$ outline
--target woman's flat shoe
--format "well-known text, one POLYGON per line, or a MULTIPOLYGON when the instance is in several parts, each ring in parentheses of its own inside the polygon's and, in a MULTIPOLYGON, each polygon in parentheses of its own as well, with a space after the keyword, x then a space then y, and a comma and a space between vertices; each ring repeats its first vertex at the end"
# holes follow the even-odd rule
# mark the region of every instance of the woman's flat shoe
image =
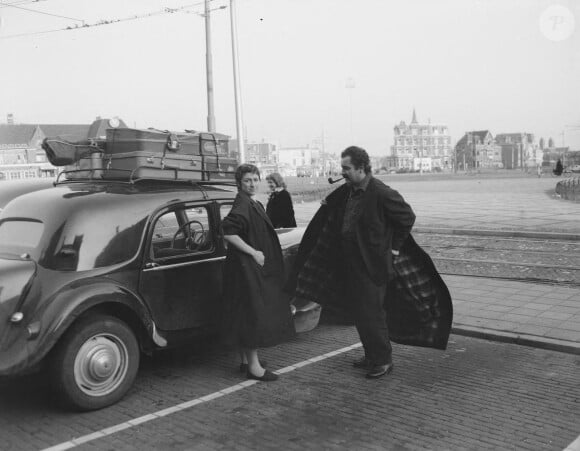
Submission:
POLYGON ((263 376, 260 377, 253 375, 248 369, 247 374, 247 378, 249 379, 261 381, 266 382, 275 381, 278 379, 278 375, 277 375, 273 373, 268 370, 265 370, 265 372, 263 376))
MULTIPOLYGON (((246 363, 241 363, 239 369, 240 373, 247 373, 248 369, 248 364, 246 363)), ((260 367, 261 365, 264 369, 267 365, 267 362, 265 361, 260 361, 260 367)))

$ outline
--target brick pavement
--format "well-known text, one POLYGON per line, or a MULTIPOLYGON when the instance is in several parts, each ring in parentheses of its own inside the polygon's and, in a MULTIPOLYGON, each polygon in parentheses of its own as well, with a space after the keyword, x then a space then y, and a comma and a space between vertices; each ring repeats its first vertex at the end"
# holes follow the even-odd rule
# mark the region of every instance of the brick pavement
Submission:
MULTIPOLYGON (((130 450, 184 449, 207 450, 384 450, 480 450, 513 449, 534 451, 540 449, 561 450, 577 437, 577 419, 580 414, 580 388, 577 383, 578 357, 539 349, 527 348, 463 337, 453 337, 446 352, 394 344, 395 370, 389 377, 374 381, 365 380, 363 371, 352 368, 351 361, 360 356, 362 351, 357 349, 316 362, 282 375, 280 381, 272 384, 258 384, 146 423, 134 426, 80 445, 76 450, 85 451, 109 449, 130 450)), ((352 326, 323 326, 288 343, 264 350, 262 354, 274 370, 357 342, 358 336, 352 326)), ((209 359, 203 367, 209 376, 227 375, 233 384, 241 380, 232 367, 232 356, 209 359)), ((204 393, 185 379, 185 375, 175 375, 174 381, 157 381, 182 400, 189 390, 204 393)), ((183 362, 190 374, 195 373, 196 364, 183 362)), ((110 414, 124 410, 121 404, 106 410, 110 414)), ((220 381, 218 389, 223 389, 228 380, 220 381)), ((88 413, 87 419, 96 417, 96 413, 88 413)))
MULTIPOLYGON (((444 179, 415 177, 402 179, 395 176, 383 177, 386 183, 400 192, 417 213, 416 231, 463 229, 472 234, 485 236, 487 232, 526 237, 541 235, 554 238, 563 238, 577 242, 580 238, 580 203, 559 199, 554 192, 558 177, 527 177, 517 173, 514 178, 496 178, 476 175, 470 178, 444 179)), ((580 289, 468 276, 443 276, 453 296, 455 309, 454 332, 580 354, 580 289)), ((306 225, 318 207, 318 201, 295 205, 297 221, 306 225)))

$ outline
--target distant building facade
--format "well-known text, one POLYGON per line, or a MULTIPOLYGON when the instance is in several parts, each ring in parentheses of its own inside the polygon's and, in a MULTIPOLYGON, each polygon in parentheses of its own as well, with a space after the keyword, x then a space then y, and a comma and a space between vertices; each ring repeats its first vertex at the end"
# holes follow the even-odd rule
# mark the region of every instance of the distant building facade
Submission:
POLYGON ((418 122, 414 108, 412 119, 409 125, 402 121, 394 127, 394 142, 391 148, 391 156, 387 158, 386 163, 387 169, 394 169, 419 170, 426 167, 434 168, 451 169, 452 155, 451 137, 447 125, 433 124, 429 121, 422 124, 418 122))
POLYGON ((501 148, 496 142, 493 136, 489 130, 481 130, 479 131, 472 131, 466 132, 462 138, 456 143, 454 151, 457 169, 464 170, 487 168, 503 168, 501 148))
POLYGON ((510 169, 521 168, 532 169, 542 164, 543 152, 535 142, 534 135, 530 133, 522 132, 516 133, 502 133, 496 135, 496 142, 501 148, 502 161, 505 169, 510 169))
MULTIPOLYGON (((86 135, 91 124, 82 126, 76 125, 64 125, 60 126, 37 124, 20 124, 9 123, 0 125, 0 180, 13 180, 29 178, 50 177, 55 177, 59 170, 48 162, 45 152, 41 147, 43 139, 48 136, 60 136, 65 139, 76 140, 79 133, 86 135)), ((9 118, 9 122, 13 122, 13 118, 9 118)))
MULTIPOLYGON (((0 180, 11 180, 27 178, 56 177, 61 169, 52 165, 48 160, 45 152, 41 146, 45 137, 58 137, 71 142, 85 140, 88 136, 105 137, 108 121, 98 117, 92 124, 15 124, 13 116, 8 115, 6 124, 0 124, 0 180)), ((121 120, 122 126, 126 126, 121 120)))

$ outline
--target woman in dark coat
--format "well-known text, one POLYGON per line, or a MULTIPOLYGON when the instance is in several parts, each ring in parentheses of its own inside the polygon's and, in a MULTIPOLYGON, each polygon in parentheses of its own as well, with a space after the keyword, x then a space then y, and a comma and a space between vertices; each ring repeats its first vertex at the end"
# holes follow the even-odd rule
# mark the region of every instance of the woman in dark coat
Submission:
POLYGON ((266 180, 271 193, 267 204, 266 211, 275 229, 276 228, 291 228, 296 227, 296 223, 291 196, 286 189, 286 185, 281 175, 277 173, 267 175, 266 180))
POLYGON ((258 167, 244 163, 237 168, 235 176, 238 187, 238 194, 230 212, 222 224, 224 235, 228 248, 224 272, 225 287, 224 292, 224 323, 227 343, 240 347, 247 360, 247 378, 263 381, 277 380, 278 376, 263 368, 258 358, 258 348, 273 346, 293 337, 295 333, 288 296, 281 291, 284 281, 284 262, 278 237, 262 205, 253 198, 257 190, 260 179, 258 167))

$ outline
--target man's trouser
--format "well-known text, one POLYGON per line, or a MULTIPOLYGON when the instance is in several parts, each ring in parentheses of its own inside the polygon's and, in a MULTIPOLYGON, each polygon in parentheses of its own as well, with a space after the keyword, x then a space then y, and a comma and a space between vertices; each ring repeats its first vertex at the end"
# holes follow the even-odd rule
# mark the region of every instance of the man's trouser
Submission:
POLYGON ((389 338, 386 317, 386 312, 383 306, 386 292, 386 283, 377 286, 370 278, 357 244, 348 240, 343 240, 342 244, 343 256, 343 274, 347 299, 346 303, 351 309, 354 321, 365 352, 365 356, 376 365, 383 365, 391 362, 392 354, 392 348, 389 338))

